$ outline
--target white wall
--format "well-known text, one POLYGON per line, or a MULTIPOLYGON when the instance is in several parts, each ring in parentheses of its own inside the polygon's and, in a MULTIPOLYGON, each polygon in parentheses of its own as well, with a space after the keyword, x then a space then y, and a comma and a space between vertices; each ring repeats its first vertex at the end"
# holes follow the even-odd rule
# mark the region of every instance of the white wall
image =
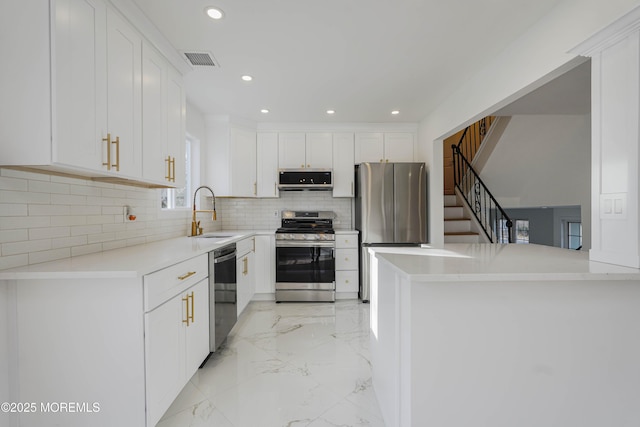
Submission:
POLYGON ((482 178, 503 208, 555 206, 581 206, 583 229, 583 247, 590 248, 591 198, 591 124, 590 115, 528 115, 524 116, 512 116, 503 134, 480 173, 482 178))
MULTIPOLYGON (((6 402, 10 401, 9 390, 9 348, 8 327, 9 323, 8 314, 8 306, 7 283, 0 283, 0 402, 6 402)), ((4 415, 0 414, 0 418, 4 415)))
POLYGON ((478 119, 493 112, 563 73, 583 60, 567 52, 599 30, 638 5, 638 0, 565 0, 494 59, 463 84, 422 121, 419 128, 420 156, 429 164, 430 176, 430 235, 433 244, 440 244, 444 242, 442 163, 442 139, 478 119))

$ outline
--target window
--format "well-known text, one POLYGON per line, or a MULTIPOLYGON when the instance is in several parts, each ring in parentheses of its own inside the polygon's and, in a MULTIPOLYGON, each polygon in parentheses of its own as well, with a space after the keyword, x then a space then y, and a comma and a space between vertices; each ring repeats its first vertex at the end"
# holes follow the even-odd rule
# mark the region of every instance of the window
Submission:
POLYGON ((529 244, 529 220, 515 220, 515 243, 524 244, 529 244))
POLYGON ((567 225, 568 249, 575 249, 579 250, 582 246, 582 226, 581 222, 568 222, 567 225))
POLYGON ((184 157, 185 165, 185 186, 180 188, 170 189, 163 189, 161 196, 161 209, 172 209, 189 208, 191 203, 192 173, 192 169, 191 165, 192 161, 192 146, 191 142, 188 138, 185 144, 185 159, 184 157))

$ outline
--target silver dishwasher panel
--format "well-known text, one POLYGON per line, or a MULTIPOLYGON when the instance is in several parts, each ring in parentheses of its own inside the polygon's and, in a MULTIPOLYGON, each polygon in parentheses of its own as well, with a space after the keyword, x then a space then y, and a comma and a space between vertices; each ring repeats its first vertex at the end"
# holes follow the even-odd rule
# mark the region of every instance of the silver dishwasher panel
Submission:
POLYGON ((236 268, 236 244, 230 244, 209 253, 209 262, 210 270, 209 274, 210 292, 210 339, 210 351, 215 352, 224 341, 235 324, 237 320, 237 291, 236 268))

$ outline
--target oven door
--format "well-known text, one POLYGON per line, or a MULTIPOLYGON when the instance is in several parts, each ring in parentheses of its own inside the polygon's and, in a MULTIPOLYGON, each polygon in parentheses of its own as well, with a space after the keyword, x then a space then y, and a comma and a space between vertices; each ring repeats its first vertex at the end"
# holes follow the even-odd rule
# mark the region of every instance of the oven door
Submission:
POLYGON ((284 240, 276 240, 276 289, 298 289, 335 290, 335 256, 334 251, 335 245, 333 241, 329 242, 284 240))

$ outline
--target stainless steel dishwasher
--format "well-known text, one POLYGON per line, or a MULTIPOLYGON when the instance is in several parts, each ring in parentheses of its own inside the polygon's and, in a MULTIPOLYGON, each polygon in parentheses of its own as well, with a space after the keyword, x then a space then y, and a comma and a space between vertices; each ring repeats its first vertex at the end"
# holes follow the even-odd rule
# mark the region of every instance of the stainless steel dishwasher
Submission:
POLYGON ((233 243, 215 250, 209 253, 209 267, 210 301, 210 351, 215 352, 224 341, 235 324, 237 320, 237 291, 236 268, 236 245, 233 243))

